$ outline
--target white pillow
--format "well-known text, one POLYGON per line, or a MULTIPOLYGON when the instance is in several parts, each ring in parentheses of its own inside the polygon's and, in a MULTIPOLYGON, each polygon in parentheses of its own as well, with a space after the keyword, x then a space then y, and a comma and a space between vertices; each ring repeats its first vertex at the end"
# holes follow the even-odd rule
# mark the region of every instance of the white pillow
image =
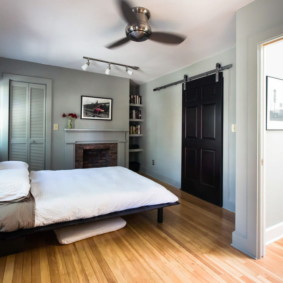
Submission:
POLYGON ((0 202, 16 200, 17 199, 25 197, 29 194, 30 188, 29 172, 28 172, 27 168, 21 168, 17 169, 1 169, 0 172, 0 202))
POLYGON ((126 221, 119 217, 110 219, 102 220, 95 222, 81 224, 65 227, 54 230, 58 241, 61 244, 68 244, 84 239, 98 235, 110 232, 115 231, 122 228, 126 226, 126 221))
POLYGON ((28 168, 28 164, 26 162, 20 161, 2 161, 4 162, 0 162, 0 170, 5 169, 19 169, 23 168, 26 169, 28 168))

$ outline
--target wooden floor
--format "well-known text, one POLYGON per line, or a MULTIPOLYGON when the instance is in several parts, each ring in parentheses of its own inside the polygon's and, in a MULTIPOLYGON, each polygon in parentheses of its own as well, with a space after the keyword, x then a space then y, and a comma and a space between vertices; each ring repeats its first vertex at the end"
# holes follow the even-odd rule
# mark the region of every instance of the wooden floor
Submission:
POLYGON ((230 246, 232 232, 234 228, 234 218, 233 214, 220 208, 178 191, 181 204, 177 206, 164 208, 164 223, 159 225, 156 221, 156 212, 150 212, 124 217, 128 224, 125 228, 118 231, 98 236, 64 246, 57 244, 55 236, 52 232, 42 233, 29 237, 30 248, 24 252, 0 258, 0 282, 125 282, 243 282, 283 282, 283 240, 277 242, 268 246, 266 258, 259 260, 253 260, 230 246))

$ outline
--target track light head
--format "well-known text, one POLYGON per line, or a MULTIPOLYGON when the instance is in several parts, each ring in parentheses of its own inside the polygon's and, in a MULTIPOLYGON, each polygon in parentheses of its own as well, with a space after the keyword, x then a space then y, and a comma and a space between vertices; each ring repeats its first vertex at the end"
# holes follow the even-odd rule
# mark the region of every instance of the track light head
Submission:
POLYGON ((106 70, 105 69, 105 74, 108 75, 109 75, 111 71, 111 67, 109 63, 108 66, 106 70))
POLYGON ((127 74, 131 76, 133 74, 133 70, 128 67, 126 67, 126 72, 129 73, 127 74))
POLYGON ((81 66, 83 67, 81 67, 83 71, 86 71, 88 68, 90 64, 89 58, 86 63, 81 66))

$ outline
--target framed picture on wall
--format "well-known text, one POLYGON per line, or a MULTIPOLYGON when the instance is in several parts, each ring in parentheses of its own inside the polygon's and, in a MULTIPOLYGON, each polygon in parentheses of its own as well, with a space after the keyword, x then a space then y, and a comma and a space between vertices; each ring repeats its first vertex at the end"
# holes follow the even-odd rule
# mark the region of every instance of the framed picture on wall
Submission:
POLYGON ((81 96, 81 119, 100 120, 112 120, 112 98, 105 98, 90 96, 81 96))
POLYGON ((268 76, 266 78, 266 129, 269 130, 283 130, 283 79, 276 78, 268 76))

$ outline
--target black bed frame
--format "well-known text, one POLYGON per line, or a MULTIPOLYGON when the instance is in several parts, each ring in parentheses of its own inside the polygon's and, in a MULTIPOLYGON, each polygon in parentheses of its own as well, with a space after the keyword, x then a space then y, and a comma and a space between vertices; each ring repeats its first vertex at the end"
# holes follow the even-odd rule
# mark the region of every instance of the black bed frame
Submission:
POLYGON ((154 205, 140 207, 111 213, 89 218, 84 219, 80 219, 52 224, 44 226, 35 227, 33 228, 23 229, 11 232, 0 232, 0 256, 22 251, 24 247, 25 237, 32 234, 39 232, 47 231, 78 224, 87 223, 100 220, 107 219, 119 216, 123 216, 142 212, 150 210, 157 209, 157 222, 162 224, 163 220, 163 208, 169 206, 177 205, 180 202, 176 202, 172 203, 169 203, 154 205))

